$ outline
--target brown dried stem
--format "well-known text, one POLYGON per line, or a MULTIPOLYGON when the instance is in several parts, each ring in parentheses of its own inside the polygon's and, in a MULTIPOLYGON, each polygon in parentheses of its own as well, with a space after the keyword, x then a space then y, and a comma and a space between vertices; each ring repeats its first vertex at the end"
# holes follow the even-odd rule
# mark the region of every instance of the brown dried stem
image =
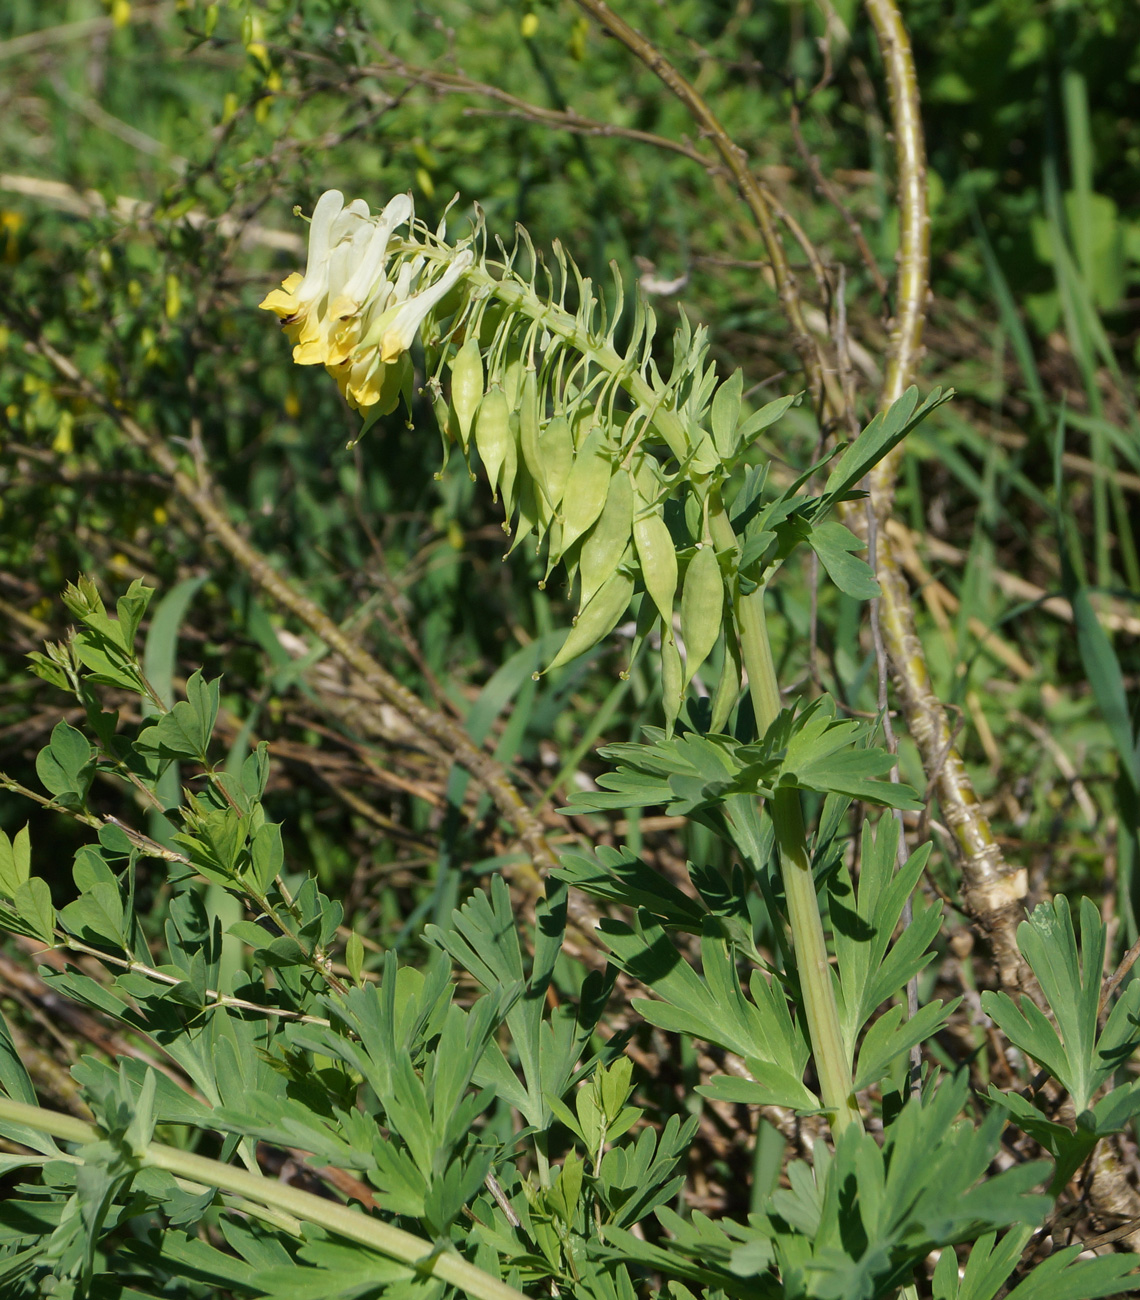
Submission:
POLYGON ((603 0, 577 0, 578 4, 643 62, 687 108, 705 137, 709 139, 720 154, 758 226, 772 268, 778 299, 790 327, 791 341, 806 375, 812 397, 821 410, 843 412, 845 404, 834 361, 826 357, 819 341, 808 331, 795 275, 788 263, 771 205, 751 167, 746 153, 734 142, 702 96, 649 40, 619 17, 603 0))
MULTIPOLYGON (((516 883, 531 895, 538 893, 542 878, 558 861, 546 838, 541 821, 527 805, 498 761, 475 745, 458 723, 423 703, 321 609, 286 580, 234 527, 210 482, 187 472, 167 443, 145 429, 125 411, 114 405, 76 365, 39 335, 24 329, 28 348, 45 359, 87 399, 102 409, 133 444, 145 452, 167 477, 176 492, 196 511, 210 534, 276 603, 290 612, 323 640, 380 699, 396 708, 430 742, 465 768, 489 795, 503 818, 509 823, 530 861, 512 870, 516 883)), ((596 916, 576 893, 569 901, 570 916, 584 936, 592 937, 596 916)))
MULTIPOLYGON (((880 527, 876 561, 881 591, 879 620, 902 709, 961 854, 963 903, 990 941, 1001 984, 1029 990, 1036 985, 1015 943, 1028 885, 1026 871, 1006 863, 979 802, 952 733, 946 711, 933 690, 916 626, 909 588, 885 527, 880 527)), ((866 8, 876 31, 887 72, 896 156, 900 229, 899 269, 886 372, 881 397, 883 408, 897 400, 913 380, 922 352, 922 336, 929 290, 929 230, 925 149, 915 66, 909 38, 895 0, 866 0, 866 8)), ((897 448, 870 473, 871 507, 879 524, 884 526, 891 513, 901 448, 897 448)), ((848 507, 845 513, 850 526, 863 524, 858 507, 848 507)))
MULTIPOLYGON (((391 51, 383 49, 377 64, 359 68, 360 75, 394 75, 440 93, 478 94, 503 105, 502 115, 579 135, 625 139, 678 154, 700 165, 711 177, 723 177, 725 168, 719 166, 705 153, 685 140, 677 140, 651 132, 584 117, 571 109, 554 109, 519 98, 491 84, 482 82, 459 73, 410 64, 391 51)), ((822 292, 829 296, 831 288, 820 254, 797 220, 761 180, 753 178, 762 200, 772 215, 785 226, 800 247, 822 292)), ((467 108, 464 113, 471 116, 492 114, 495 110, 467 108)), ((836 191, 834 201, 848 218, 850 216, 836 191)))
MULTIPOLYGON (((1015 944, 1028 886, 1026 872, 1007 865, 977 798, 968 772, 956 746, 944 707, 933 690, 916 627, 909 589, 884 527, 879 526, 876 567, 882 590, 879 619, 903 713, 920 751, 928 778, 935 782, 944 813, 962 857, 964 905, 989 939, 1002 984, 1029 990, 1036 985, 1015 944)), ((912 380, 922 353, 922 335, 929 289, 929 219, 927 207, 925 150, 914 61, 907 32, 894 0, 866 0, 888 72, 899 185, 900 237, 899 271, 889 358, 881 399, 884 407, 898 398, 912 380)), ((577 1, 654 73, 679 98, 720 153, 758 225, 771 262, 779 300, 789 324, 794 347, 825 416, 842 427, 848 406, 836 370, 825 358, 820 344, 808 333, 795 276, 788 267, 772 212, 742 150, 733 142, 701 95, 644 36, 624 22, 601 0, 577 1)), ((891 514, 899 450, 871 474, 871 507, 881 526, 891 514)), ((864 536, 867 524, 861 507, 850 506, 844 522, 864 536)))

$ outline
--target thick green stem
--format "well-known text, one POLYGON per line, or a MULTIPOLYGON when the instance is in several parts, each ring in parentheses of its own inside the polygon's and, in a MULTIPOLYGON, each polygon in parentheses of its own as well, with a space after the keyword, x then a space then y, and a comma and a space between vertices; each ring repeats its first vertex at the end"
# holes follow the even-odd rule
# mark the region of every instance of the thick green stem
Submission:
MULTIPOLYGON (((773 821, 806 1020, 823 1102, 831 1117, 836 1137, 850 1124, 863 1125, 852 1087, 851 1068, 843 1042, 798 789, 780 788, 768 806, 773 821)), ((763 587, 736 599, 737 628, 759 733, 763 734, 780 712, 779 694, 763 611, 763 587)))
MULTIPOLYGON (((160 1169, 197 1184, 236 1193, 254 1203, 274 1209, 319 1226, 400 1262, 422 1275, 436 1277, 455 1286, 459 1292, 483 1300, 526 1300, 522 1293, 496 1279, 451 1250, 439 1250, 433 1244, 370 1215, 259 1174, 153 1142, 142 1152, 140 1164, 160 1169)), ((17 1123, 82 1146, 99 1140, 102 1135, 96 1127, 74 1117, 0 1097, 0 1121, 17 1123)))
MULTIPOLYGON (((836 1136, 851 1124, 862 1127, 861 1115, 852 1090, 852 1072, 843 1041, 798 790, 780 788, 768 806, 774 826, 803 1001, 804 1012, 824 1105, 830 1114, 836 1136)), ((778 684, 765 621, 763 586, 746 595, 737 595, 734 604, 736 624, 759 734, 763 734, 781 712, 778 684)), ((736 544, 724 507, 716 500, 711 505, 709 519, 715 544, 720 551, 736 544)))

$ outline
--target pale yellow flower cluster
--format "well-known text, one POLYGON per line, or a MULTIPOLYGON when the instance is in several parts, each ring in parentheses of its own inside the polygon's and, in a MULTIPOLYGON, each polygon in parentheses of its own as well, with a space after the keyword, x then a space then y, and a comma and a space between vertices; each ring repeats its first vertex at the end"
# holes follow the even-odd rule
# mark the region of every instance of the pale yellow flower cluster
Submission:
POLYGON ((304 275, 293 273, 259 305, 276 313, 293 345, 293 360, 301 365, 324 364, 352 408, 390 410, 396 405, 401 383, 401 363, 429 312, 445 296, 473 260, 469 249, 457 254, 437 279, 431 279, 439 268, 421 255, 402 260, 389 258, 389 246, 395 230, 412 222, 413 206, 409 195, 398 195, 374 218, 363 199, 345 205, 342 193, 334 190, 322 194, 314 209, 310 225, 307 267, 304 275))

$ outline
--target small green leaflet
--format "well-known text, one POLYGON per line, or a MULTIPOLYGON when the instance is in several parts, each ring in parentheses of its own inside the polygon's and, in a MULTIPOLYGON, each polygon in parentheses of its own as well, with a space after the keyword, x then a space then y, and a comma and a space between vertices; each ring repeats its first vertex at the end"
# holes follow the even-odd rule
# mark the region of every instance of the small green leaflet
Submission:
POLYGON ((219 707, 220 678, 207 683, 199 670, 195 672, 187 682, 187 699, 179 702, 153 726, 144 729, 137 742, 140 746, 155 750, 164 758, 193 758, 203 762, 208 761, 208 748, 219 707))
POLYGON ((60 721, 53 729, 49 746, 40 751, 36 759, 36 772, 47 790, 65 807, 76 808, 83 806, 95 772, 95 749, 83 735, 64 721, 60 721))
POLYGON ((832 582, 845 593, 859 600, 874 599, 880 595, 880 588, 868 563, 852 553, 863 548, 864 544, 843 525, 835 521, 826 521, 812 527, 807 539, 809 545, 819 558, 832 582))
POLYGON ((842 454, 825 485, 823 501, 829 506, 846 495, 856 484, 930 413, 953 397, 953 390, 934 389, 922 403, 918 405, 918 389, 912 385, 887 411, 878 413, 842 454))
POLYGON ((30 877, 30 840, 28 827, 24 826, 11 840, 0 830, 0 895, 11 899, 19 887, 30 877))

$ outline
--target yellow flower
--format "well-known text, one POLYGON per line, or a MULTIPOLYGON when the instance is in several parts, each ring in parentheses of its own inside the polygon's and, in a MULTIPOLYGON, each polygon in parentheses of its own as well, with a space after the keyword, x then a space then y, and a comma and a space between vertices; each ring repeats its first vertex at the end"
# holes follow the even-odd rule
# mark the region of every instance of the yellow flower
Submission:
POLYGON ((409 348, 425 318, 435 305, 443 298, 474 260, 470 250, 465 250, 455 257, 439 280, 389 310, 372 328, 379 336, 381 360, 386 363, 393 361, 409 348))
POLYGON ((380 413, 393 409, 398 399, 405 369, 401 364, 398 376, 387 372, 406 358, 406 354, 428 314, 453 286, 474 259, 471 252, 466 250, 457 256, 438 280, 415 293, 410 291, 424 260, 419 258, 403 267, 391 292, 388 306, 370 312, 361 340, 334 363, 330 360, 326 367, 337 381, 350 405, 358 409, 382 403, 380 413))
POLYGON ((331 324, 325 365, 340 365, 347 359, 361 337, 364 307, 385 302, 393 290, 383 275, 389 241, 394 230, 412 219, 413 211, 411 198, 405 194, 397 196, 387 204, 375 226, 363 256, 348 280, 334 299, 331 295, 327 311, 331 324))
POLYGON ((334 190, 325 192, 317 201, 310 224, 307 267, 304 275, 292 274, 282 282, 282 288, 267 295, 260 306, 277 314, 290 341, 294 343, 294 361, 300 364, 324 363, 330 322, 325 309, 330 291, 336 296, 357 266, 371 236, 368 205, 362 200, 357 200, 345 207, 342 193, 334 190))
POLYGON ((388 257, 394 232, 415 219, 410 195, 396 195, 375 218, 361 199, 345 207, 342 193, 329 190, 318 199, 310 224, 308 259, 305 274, 293 273, 259 305, 277 315, 293 346, 293 359, 299 364, 324 364, 352 408, 365 410, 370 420, 393 409, 411 382, 410 348, 425 320, 474 261, 471 250, 463 250, 442 270, 422 254, 388 257))

